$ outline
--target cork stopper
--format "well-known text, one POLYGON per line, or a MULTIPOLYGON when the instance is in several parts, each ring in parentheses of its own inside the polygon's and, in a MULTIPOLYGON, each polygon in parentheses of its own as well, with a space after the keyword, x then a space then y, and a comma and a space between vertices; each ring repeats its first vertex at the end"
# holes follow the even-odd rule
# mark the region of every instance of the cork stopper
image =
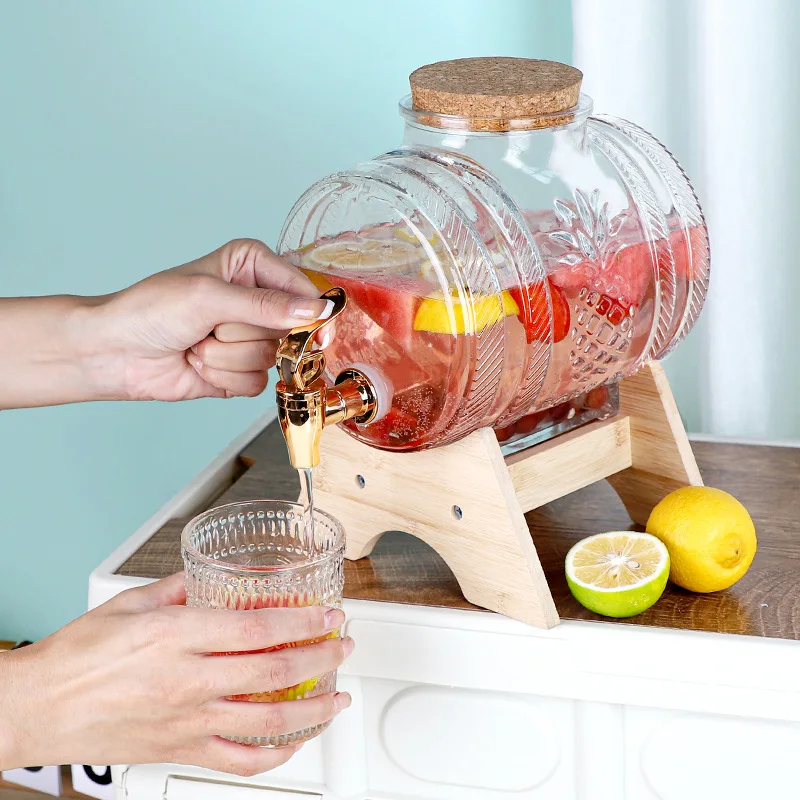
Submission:
POLYGON ((427 65, 414 71, 409 77, 414 111, 422 112, 418 117, 419 123, 433 127, 460 127, 478 131, 497 131, 520 130, 566 125, 573 117, 565 113, 578 104, 583 74, 575 67, 552 61, 504 57, 486 57, 450 60, 427 65), (468 119, 468 123, 461 125, 436 115, 447 115, 468 119))

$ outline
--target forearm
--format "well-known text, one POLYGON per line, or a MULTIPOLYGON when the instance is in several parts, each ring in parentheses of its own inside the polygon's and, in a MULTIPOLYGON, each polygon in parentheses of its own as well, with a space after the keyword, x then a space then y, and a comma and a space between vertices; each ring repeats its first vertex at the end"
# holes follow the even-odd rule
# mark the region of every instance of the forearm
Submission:
POLYGON ((31 743, 27 731, 23 730, 22 722, 29 719, 34 710, 24 708, 26 697, 33 698, 26 684, 26 677, 19 651, 0 653, 0 770, 4 770, 36 765, 36 754, 29 752, 31 743))
POLYGON ((100 300, 67 296, 33 298, 0 299, 0 409, 53 405, 92 400, 113 399, 113 394, 99 354, 94 310, 100 300))

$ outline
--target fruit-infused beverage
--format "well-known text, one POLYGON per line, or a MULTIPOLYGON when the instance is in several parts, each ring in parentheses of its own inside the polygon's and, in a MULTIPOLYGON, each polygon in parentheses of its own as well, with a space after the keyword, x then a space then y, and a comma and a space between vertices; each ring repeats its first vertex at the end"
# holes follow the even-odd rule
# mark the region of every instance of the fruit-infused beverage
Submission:
MULTIPOLYGON (((317 241, 284 255, 304 270, 321 292, 337 285, 346 291, 349 305, 337 321, 335 338, 326 351, 329 371, 333 376, 348 368, 365 368, 382 388, 382 406, 377 420, 357 430, 360 438, 381 449, 408 450, 434 445, 445 435, 465 403, 465 386, 473 378, 472 349, 466 341, 490 327, 502 327, 503 359, 496 400, 488 410, 486 424, 492 424, 505 450, 523 439, 527 445, 542 431, 555 432, 578 417, 582 421, 608 416, 617 407, 614 380, 641 359, 652 336, 656 281, 650 243, 635 239, 636 225, 619 234, 613 252, 599 252, 594 260, 579 257, 557 214, 530 214, 526 218, 548 268, 546 279, 528 285, 499 287, 499 291, 483 294, 451 288, 449 298, 442 290, 441 270, 435 263, 442 245, 433 237, 427 252, 413 242, 413 233, 404 225, 379 225, 317 241), (550 352, 540 390, 523 405, 508 413, 525 382, 525 366, 532 350, 545 345, 550 352)), ((683 252, 682 230, 671 234, 673 249, 683 252)))
MULTIPOLYGON (((223 593, 219 607, 231 610, 251 610, 267 608, 284 608, 312 606, 320 604, 312 593, 302 592, 286 595, 265 596, 256 592, 244 593, 239 590, 228 590, 223 593)), ((256 702, 276 702, 288 700, 302 699, 321 692, 334 691, 336 682, 331 685, 331 675, 315 677, 289 687, 268 691, 245 694, 231 695, 226 699, 256 702)), ((246 651, 247 655, 271 652, 314 644, 329 638, 338 638, 341 632, 337 629, 326 636, 282 644, 262 649, 246 651)), ((281 559, 281 566, 289 566, 294 562, 300 567, 304 559, 300 556, 288 554, 281 559)), ((275 571, 272 565, 266 565, 259 567, 250 567, 249 573, 256 575, 260 572, 275 571)), ((239 653, 222 652, 211 655, 235 655, 239 653)))
MULTIPOLYGON (((187 524, 181 537, 188 605, 242 611, 264 608, 318 606, 341 607, 343 586, 344 534, 340 524, 322 511, 314 510, 314 543, 309 544, 307 511, 302 505, 277 501, 253 501, 222 506, 203 513, 187 524)), ((290 687, 265 687, 265 691, 231 696, 231 700, 257 702, 279 702, 296 700, 336 691, 336 672, 310 678, 290 687)), ((232 741, 252 745, 276 747, 305 741, 319 734, 328 724, 270 737, 229 737, 232 741)), ((282 643, 270 648, 248 652, 266 652, 305 645, 340 636, 338 629, 325 637, 304 641, 282 643)), ((214 655, 238 655, 242 653, 215 653, 214 655)))

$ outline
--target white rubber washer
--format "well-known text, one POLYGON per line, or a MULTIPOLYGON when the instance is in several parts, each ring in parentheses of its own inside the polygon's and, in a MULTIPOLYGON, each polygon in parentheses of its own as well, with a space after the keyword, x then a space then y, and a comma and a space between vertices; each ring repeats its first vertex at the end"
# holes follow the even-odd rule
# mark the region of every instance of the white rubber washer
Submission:
POLYGON ((392 384, 379 368, 374 366, 360 363, 350 364, 351 369, 357 370, 366 376, 371 383, 375 391, 377 406, 377 412, 369 424, 376 422, 384 417, 391 410, 394 393, 394 388, 392 384))

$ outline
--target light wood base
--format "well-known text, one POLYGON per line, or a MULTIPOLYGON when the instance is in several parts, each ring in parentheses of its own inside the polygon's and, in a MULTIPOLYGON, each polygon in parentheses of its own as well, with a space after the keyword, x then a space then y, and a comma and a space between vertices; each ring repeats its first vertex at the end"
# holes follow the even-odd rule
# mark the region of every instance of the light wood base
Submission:
POLYGON ((609 476, 609 481, 620 497, 633 521, 644 527, 654 506, 670 492, 682 486, 701 486, 703 482, 665 373, 660 363, 654 362, 620 384, 620 414, 630 420, 631 468, 609 476))
POLYGON ((383 532, 405 530, 430 545, 451 568, 468 602, 545 629, 557 625, 558 617, 524 513, 604 478, 609 478, 634 521, 643 524, 655 504, 678 485, 701 485, 701 478, 661 364, 652 363, 620 385, 621 415, 608 421, 595 422, 504 458, 492 429, 479 430, 453 445, 415 453, 390 453, 367 447, 337 428, 325 429, 320 467, 315 471, 315 503, 342 521, 347 535, 347 558, 353 560, 368 556, 383 532))

